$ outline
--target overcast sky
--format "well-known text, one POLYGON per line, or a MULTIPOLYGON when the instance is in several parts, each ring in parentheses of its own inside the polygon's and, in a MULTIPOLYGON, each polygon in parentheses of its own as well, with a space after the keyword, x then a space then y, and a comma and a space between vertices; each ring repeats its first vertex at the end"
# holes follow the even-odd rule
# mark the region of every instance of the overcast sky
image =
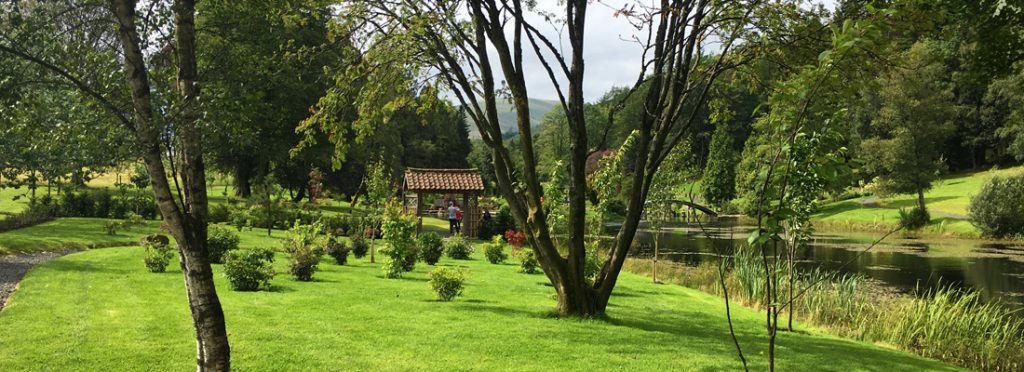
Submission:
MULTIPOLYGON (((626 0, 593 1, 588 7, 586 23, 584 51, 585 71, 584 94, 588 102, 594 102, 612 87, 632 85, 636 80, 640 70, 642 47, 630 39, 635 36, 640 37, 639 31, 629 23, 629 19, 615 16, 615 9, 621 7, 626 0)), ((544 69, 530 48, 524 47, 527 51, 524 57, 524 66, 530 98, 557 100, 557 95, 544 69)), ((561 35, 553 26, 537 27, 552 40, 563 39, 564 51, 570 50, 567 37, 561 35)), ((555 0, 539 0, 540 8, 559 14, 565 13, 555 0)), ((539 26, 546 25, 544 20, 537 15, 530 22, 539 26)), ((811 3, 822 3, 831 8, 835 0, 812 0, 811 3)))

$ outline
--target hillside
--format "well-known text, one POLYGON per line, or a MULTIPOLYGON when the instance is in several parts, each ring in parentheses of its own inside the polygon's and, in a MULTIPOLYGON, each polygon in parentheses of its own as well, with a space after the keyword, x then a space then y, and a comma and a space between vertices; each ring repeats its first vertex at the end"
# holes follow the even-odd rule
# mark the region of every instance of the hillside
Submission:
MULTIPOLYGON (((935 182, 932 188, 924 194, 927 207, 932 214, 933 222, 923 230, 927 233, 968 237, 978 237, 980 233, 968 220, 968 207, 970 200, 981 188, 988 179, 995 175, 1007 176, 1024 172, 1024 167, 1010 168, 951 175, 935 182)), ((815 218, 819 224, 834 228, 864 229, 885 231, 895 227, 898 222, 899 208, 913 208, 916 204, 916 195, 901 194, 885 197, 870 195, 836 202, 823 206, 815 218)))
MULTIPOLYGON (((497 107, 498 111, 499 123, 503 133, 518 133, 516 118, 516 114, 511 104, 507 101, 503 100, 499 100, 497 107)), ((552 100, 534 99, 529 99, 531 124, 534 128, 538 126, 543 117, 558 106, 558 102, 552 100)), ((470 122, 470 137, 475 139, 480 137, 479 133, 474 125, 470 122)))

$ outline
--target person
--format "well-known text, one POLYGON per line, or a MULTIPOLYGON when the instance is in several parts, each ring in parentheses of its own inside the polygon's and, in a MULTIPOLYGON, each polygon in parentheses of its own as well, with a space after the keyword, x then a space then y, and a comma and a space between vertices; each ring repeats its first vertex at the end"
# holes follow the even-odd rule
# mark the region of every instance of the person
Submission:
POLYGON ((462 214, 461 209, 457 207, 456 210, 456 231, 461 234, 461 228, 462 214))
POLYGON ((449 202, 449 206, 447 211, 448 213, 448 218, 450 225, 450 235, 456 235, 458 225, 457 218, 458 209, 455 207, 454 202, 449 202))
POLYGON ((490 221, 492 217, 489 211, 490 210, 484 210, 484 212, 482 218, 483 222, 485 223, 490 222, 490 221))

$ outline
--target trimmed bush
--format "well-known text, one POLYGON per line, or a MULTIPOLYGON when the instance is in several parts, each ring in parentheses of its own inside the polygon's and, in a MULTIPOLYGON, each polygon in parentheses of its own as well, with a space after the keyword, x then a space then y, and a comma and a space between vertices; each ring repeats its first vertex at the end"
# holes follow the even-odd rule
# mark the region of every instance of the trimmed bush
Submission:
POLYGON ((444 267, 440 267, 428 273, 430 285, 435 292, 439 301, 449 302, 456 297, 462 295, 465 276, 462 270, 444 267))
POLYGON ((210 225, 207 239, 209 258, 212 263, 223 263, 224 255, 229 251, 237 249, 240 241, 240 236, 235 232, 229 229, 216 225, 210 225))
POLYGON ((534 274, 538 272, 539 264, 535 256, 535 253, 530 249, 524 249, 519 251, 518 256, 520 263, 520 267, 518 271, 521 273, 530 274, 534 274))
POLYGON ((449 258, 463 260, 468 260, 473 252, 473 248, 465 238, 460 235, 455 235, 448 238, 444 245, 446 254, 449 258))
POLYGON ((504 250, 505 243, 500 236, 494 236, 491 242, 484 244, 484 252, 488 261, 493 264, 499 264, 505 262, 508 257, 504 250))
POLYGON ((274 252, 266 248, 255 248, 257 249, 233 250, 227 252, 225 256, 224 276, 228 278, 233 289, 237 291, 257 291, 262 287, 269 286, 269 282, 275 275, 272 266, 274 258, 274 252))
POLYGON ((151 272, 158 273, 165 272, 166 268, 170 263, 174 256, 173 250, 169 244, 169 240, 166 236, 156 234, 143 237, 140 241, 140 245, 144 246, 145 252, 144 263, 151 272))
POLYGON ((985 183, 979 193, 970 200, 969 211, 971 221, 985 236, 994 238, 1019 237, 1024 236, 1024 173, 1007 177, 993 177, 985 183))
POLYGON ((295 279, 301 281, 312 281, 314 274, 317 270, 323 251, 324 238, 322 234, 323 232, 323 225, 319 223, 315 223, 311 225, 303 225, 298 220, 290 231, 284 241, 284 250, 290 255, 289 264, 289 270, 295 279))
POLYGON ((369 244, 365 238, 358 234, 351 237, 352 245, 352 254, 357 258, 362 258, 366 256, 369 250, 369 244))
POLYGON ((351 250, 346 242, 335 237, 330 237, 327 242, 326 249, 326 253, 334 259, 338 265, 345 265, 347 262, 347 258, 351 250))
POLYGON ((418 248, 420 257, 422 261, 429 265, 435 265, 444 253, 444 244, 442 239, 437 233, 425 233, 420 236, 418 242, 418 248))

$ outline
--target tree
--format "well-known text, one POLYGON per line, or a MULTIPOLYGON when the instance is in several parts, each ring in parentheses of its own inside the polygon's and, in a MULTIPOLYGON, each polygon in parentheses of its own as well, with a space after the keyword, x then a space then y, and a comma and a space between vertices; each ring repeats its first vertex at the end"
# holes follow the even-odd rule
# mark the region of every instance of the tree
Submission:
POLYGON ((951 120, 957 112, 948 78, 933 43, 922 42, 916 44, 904 54, 904 64, 882 77, 880 81, 880 93, 883 104, 872 125, 878 136, 865 141, 863 145, 865 152, 874 158, 872 163, 878 167, 874 170, 882 177, 881 185, 885 191, 896 193, 918 193, 918 206, 922 211, 926 210, 924 195, 942 169, 941 145, 954 129, 951 120))
POLYGON ((735 181, 736 176, 735 169, 739 157, 733 147, 733 141, 732 134, 729 130, 727 123, 720 123, 713 134, 708 158, 701 181, 701 194, 706 202, 720 209, 724 208, 736 196, 735 181))
POLYGON ((330 148, 312 147, 290 156, 289 151, 301 139, 293 130, 331 83, 327 71, 338 68, 355 58, 347 49, 347 40, 329 35, 328 27, 332 14, 329 8, 330 2, 318 0, 288 0, 254 1, 201 1, 197 21, 203 31, 198 38, 199 60, 206 93, 203 107, 208 112, 202 120, 211 124, 205 139, 211 165, 233 175, 236 196, 247 197, 251 194, 252 181, 267 175, 273 162, 277 182, 301 196, 305 194, 308 173, 315 165, 327 169, 330 162, 330 148))
MULTIPOLYGON (((587 191, 586 162, 593 149, 590 142, 583 94, 585 25, 588 0, 569 0, 559 5, 561 15, 543 14, 564 23, 569 49, 559 49, 528 17, 534 3, 517 0, 417 1, 393 0, 346 3, 352 21, 346 27, 367 50, 361 66, 340 77, 371 83, 373 89, 363 88, 354 95, 364 97, 359 109, 360 119, 349 123, 318 121, 320 131, 366 133, 382 123, 398 108, 409 103, 400 92, 419 86, 445 86, 460 103, 490 149, 498 186, 557 293, 559 312, 564 315, 595 316, 603 315, 636 232, 655 173, 671 151, 687 136, 715 78, 742 61, 733 48, 748 32, 755 10, 766 10, 759 1, 717 2, 670 1, 654 8, 640 4, 617 11, 648 30, 638 40, 645 48, 642 70, 627 96, 640 93, 646 108, 641 117, 628 181, 627 214, 607 258, 592 282, 585 275, 587 256, 585 245, 587 191), (558 99, 569 129, 568 255, 563 257, 551 236, 550 224, 541 200, 543 193, 530 115, 526 74, 546 74, 557 88, 558 99), (519 131, 515 151, 503 140, 497 113, 497 101, 506 97, 514 108, 519 131), (523 54, 531 52, 542 61, 542 71, 524 71, 523 54), (715 43, 718 55, 706 55, 710 43, 715 43), (500 98, 497 82, 503 81, 500 98)), ((349 145, 344 136, 334 136, 336 147, 343 149, 349 145)), ((335 101, 343 96, 328 94, 318 107, 335 101)))
POLYGON ((14 20, 3 25, 14 29, 0 40, 0 52, 31 63, 60 78, 102 107, 131 134, 150 175, 152 188, 165 223, 178 244, 180 260, 197 343, 197 366, 199 370, 230 370, 230 353, 223 311, 216 292, 206 244, 208 208, 201 139, 203 131, 197 124, 200 113, 197 108, 200 90, 197 68, 195 42, 195 2, 190 0, 177 0, 169 5, 155 2, 144 19, 157 20, 156 13, 171 15, 171 24, 139 23, 135 0, 113 0, 108 3, 87 1, 70 3, 30 4, 23 8, 6 8, 4 16, 14 20), (167 92, 167 98, 174 98, 173 125, 163 128, 158 116, 168 112, 168 107, 155 108, 161 99, 159 71, 152 69, 144 51, 162 52, 150 43, 165 40, 175 51, 173 57, 162 55, 176 66, 175 93, 167 92), (120 52, 124 74, 119 84, 103 85, 104 79, 85 79, 115 61, 115 52, 120 52), (100 57, 87 63, 72 65, 77 55, 67 53, 78 49, 90 51, 107 50, 100 57), (94 30, 100 36, 85 43, 72 39, 45 40, 47 36, 87 34, 94 30), (63 10, 76 15, 82 14, 91 22, 77 23, 59 17, 63 10), (52 32, 56 29, 90 26, 96 29, 80 29, 81 33, 52 32), (181 178, 177 195, 169 182, 170 177, 181 178), (119 99, 126 91, 130 93, 130 109, 119 99), (173 146, 163 147, 168 132, 173 136, 173 146), (164 160, 168 161, 178 172, 168 173, 164 160), (155 34, 168 31, 172 33, 165 39, 159 39, 155 34), (165 149, 172 149, 173 157, 165 158, 165 149))

